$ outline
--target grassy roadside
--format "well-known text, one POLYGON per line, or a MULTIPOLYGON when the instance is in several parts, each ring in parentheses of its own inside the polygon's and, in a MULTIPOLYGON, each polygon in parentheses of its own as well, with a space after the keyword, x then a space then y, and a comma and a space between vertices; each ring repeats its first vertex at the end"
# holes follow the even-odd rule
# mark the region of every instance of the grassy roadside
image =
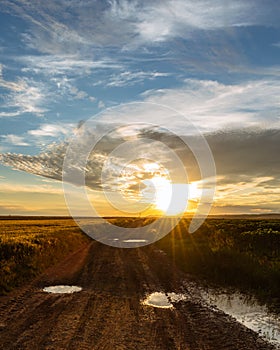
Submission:
POLYGON ((73 220, 69 219, 42 219, 38 220, 34 219, 30 220, 26 220, 0 220, 0 294, 5 294, 14 288, 20 285, 41 273, 47 268, 57 263, 70 253, 75 251, 90 239, 82 233, 73 220))
POLYGON ((280 302, 279 298, 280 290, 280 220, 275 220, 208 219, 198 231, 193 234, 187 234, 188 220, 182 220, 178 226, 167 236, 157 242, 157 246, 165 251, 181 269, 211 283, 223 286, 234 287, 242 291, 251 292, 262 301, 264 301, 280 310, 280 302))

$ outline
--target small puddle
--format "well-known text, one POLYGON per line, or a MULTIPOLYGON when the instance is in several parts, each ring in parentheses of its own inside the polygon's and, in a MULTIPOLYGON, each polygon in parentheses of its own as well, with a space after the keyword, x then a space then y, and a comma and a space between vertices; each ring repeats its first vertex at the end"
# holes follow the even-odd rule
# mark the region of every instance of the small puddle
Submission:
POLYGON ((202 291, 201 294, 202 298, 210 305, 215 307, 220 310, 233 317, 248 328, 258 333, 263 338, 273 344, 280 350, 280 319, 279 315, 274 314, 268 311, 267 307, 259 304, 255 298, 237 292, 233 293, 208 289, 210 290, 208 292, 202 291))
POLYGON ((125 243, 144 243, 148 241, 144 239, 143 239, 127 239, 122 241, 125 243))
POLYGON ((181 301, 186 300, 186 297, 182 294, 178 294, 171 292, 172 293, 154 292, 149 295, 142 303, 142 304, 154 307, 161 308, 173 308, 173 303, 175 303, 181 301))
POLYGON ((82 289, 81 287, 77 286, 58 285, 57 285, 55 286, 51 286, 43 288, 43 291, 48 293, 61 294, 68 294, 76 292, 80 292, 82 289))

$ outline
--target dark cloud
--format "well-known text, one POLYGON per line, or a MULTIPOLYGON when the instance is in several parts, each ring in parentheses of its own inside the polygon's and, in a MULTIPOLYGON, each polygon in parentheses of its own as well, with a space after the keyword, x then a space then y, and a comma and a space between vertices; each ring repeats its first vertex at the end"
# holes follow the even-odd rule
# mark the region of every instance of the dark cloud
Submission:
POLYGON ((224 175, 240 181, 248 176, 254 177, 269 176, 279 178, 280 170, 279 158, 280 144, 280 130, 272 130, 250 131, 234 131, 208 135, 207 139, 214 155, 218 175, 224 175))

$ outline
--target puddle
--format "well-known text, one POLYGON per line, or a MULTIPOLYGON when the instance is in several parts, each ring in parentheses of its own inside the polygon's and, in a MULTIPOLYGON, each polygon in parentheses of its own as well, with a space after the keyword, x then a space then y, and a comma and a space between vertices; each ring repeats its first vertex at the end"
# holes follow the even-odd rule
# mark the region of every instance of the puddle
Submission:
POLYGON ((55 286, 51 286, 43 288, 43 291, 48 293, 61 294, 68 294, 76 292, 80 292, 82 289, 81 287, 77 286, 58 285, 57 285, 55 286))
POLYGON ((148 241, 144 239, 126 239, 128 240, 123 240, 124 243, 144 243, 148 241))
POLYGON ((175 303, 181 301, 186 300, 186 298, 183 294, 169 293, 158 292, 154 292, 149 295, 142 303, 142 304, 159 308, 173 308, 173 303, 175 303))
POLYGON ((266 306, 260 304, 252 297, 237 292, 233 293, 222 291, 210 290, 207 292, 201 291, 202 298, 208 303, 206 304, 213 306, 231 316, 248 328, 256 332, 265 339, 280 349, 280 316, 269 312, 266 306))

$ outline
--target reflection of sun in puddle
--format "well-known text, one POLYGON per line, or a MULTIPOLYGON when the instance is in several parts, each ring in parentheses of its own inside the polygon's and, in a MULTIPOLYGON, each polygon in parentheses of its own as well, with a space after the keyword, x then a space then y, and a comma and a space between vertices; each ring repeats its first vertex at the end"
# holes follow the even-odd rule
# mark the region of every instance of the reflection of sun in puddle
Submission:
POLYGON ((44 293, 45 292, 57 294, 68 294, 76 292, 80 292, 82 289, 81 287, 77 286, 58 285, 57 285, 55 286, 51 286, 43 288, 44 293))
POLYGON ((182 294, 177 294, 173 292, 172 293, 154 292, 149 295, 142 303, 142 304, 159 308, 173 308, 173 303, 181 301, 186 300, 186 297, 182 294))

